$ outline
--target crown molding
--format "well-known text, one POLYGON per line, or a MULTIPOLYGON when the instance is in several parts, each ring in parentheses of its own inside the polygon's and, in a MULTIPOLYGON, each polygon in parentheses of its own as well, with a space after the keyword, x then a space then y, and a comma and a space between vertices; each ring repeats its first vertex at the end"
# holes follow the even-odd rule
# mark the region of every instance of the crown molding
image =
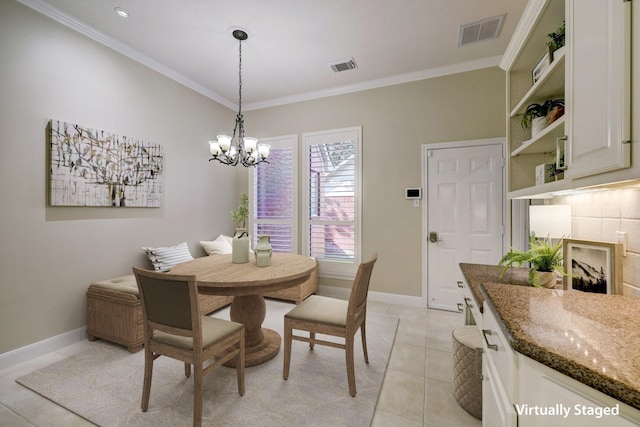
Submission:
POLYGON ((315 91, 259 102, 251 103, 243 106, 245 111, 261 109, 276 106, 312 100, 327 97, 340 95, 367 90, 406 83, 476 70, 498 66, 501 56, 495 56, 477 60, 409 73, 402 74, 368 81, 355 84, 315 91))
MULTIPOLYGON (((43 0, 16 0, 20 3, 62 24, 99 43, 104 45, 129 58, 148 67, 169 78, 232 110, 237 109, 237 104, 204 87, 171 68, 164 65, 133 48, 111 37, 67 14, 43 0)), ((243 109, 247 111, 322 98, 422 80, 498 66, 502 57, 496 56, 462 63, 397 75, 350 85, 310 92, 243 105, 243 109)))
POLYGON ((510 40, 510 41, 498 66, 505 71, 509 71, 515 62, 532 31, 547 5, 549 0, 530 0, 527 4, 510 40))
POLYGON ((219 103, 233 110, 237 108, 236 104, 186 77, 173 69, 162 64, 139 51, 109 36, 69 15, 57 8, 42 0, 16 0, 20 3, 44 15, 93 40, 108 47, 129 58, 148 67, 157 72, 219 103))

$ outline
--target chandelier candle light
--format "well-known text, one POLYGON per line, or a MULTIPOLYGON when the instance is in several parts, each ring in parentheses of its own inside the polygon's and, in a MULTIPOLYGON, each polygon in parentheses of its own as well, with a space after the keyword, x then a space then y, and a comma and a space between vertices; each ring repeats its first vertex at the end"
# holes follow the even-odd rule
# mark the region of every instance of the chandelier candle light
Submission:
POLYGON ((239 163, 246 167, 254 166, 263 162, 268 163, 267 158, 269 154, 270 146, 267 144, 258 144, 258 139, 251 137, 245 137, 244 130, 244 121, 242 113, 242 41, 248 39, 248 35, 244 30, 237 29, 232 32, 233 37, 239 41, 239 92, 238 111, 232 136, 224 135, 218 135, 216 140, 209 141, 210 151, 212 157, 209 161, 215 160, 227 165, 235 166, 239 163), (237 137, 236 145, 233 145, 237 137))

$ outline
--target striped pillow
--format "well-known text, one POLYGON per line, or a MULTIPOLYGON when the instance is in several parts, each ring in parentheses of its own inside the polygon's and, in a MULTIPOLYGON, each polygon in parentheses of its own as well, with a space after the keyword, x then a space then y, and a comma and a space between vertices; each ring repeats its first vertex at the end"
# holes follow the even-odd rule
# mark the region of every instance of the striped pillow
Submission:
POLYGON ((168 271, 179 263, 194 259, 191 254, 185 241, 175 246, 167 247, 160 247, 156 248, 144 247, 142 248, 146 253, 154 268, 154 270, 164 272, 168 271))

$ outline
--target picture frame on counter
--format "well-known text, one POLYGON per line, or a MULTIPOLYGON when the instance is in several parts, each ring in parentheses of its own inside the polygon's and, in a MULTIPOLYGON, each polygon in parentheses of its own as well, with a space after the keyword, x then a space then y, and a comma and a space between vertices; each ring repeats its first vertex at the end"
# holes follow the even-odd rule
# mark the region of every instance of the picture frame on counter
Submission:
POLYGON ((622 294, 622 244, 610 242, 570 239, 563 239, 563 246, 564 268, 567 275, 564 278, 564 289, 606 294, 622 294))
POLYGON ((535 66, 532 71, 532 83, 535 84, 544 74, 548 68, 550 64, 550 57, 548 49, 535 66))

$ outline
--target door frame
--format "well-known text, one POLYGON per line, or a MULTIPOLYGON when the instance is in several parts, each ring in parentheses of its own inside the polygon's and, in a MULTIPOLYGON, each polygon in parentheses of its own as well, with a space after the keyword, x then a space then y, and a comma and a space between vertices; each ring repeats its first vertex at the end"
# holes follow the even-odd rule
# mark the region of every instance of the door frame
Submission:
POLYGON ((428 220, 428 182, 427 184, 428 172, 427 151, 431 150, 474 147, 485 145, 500 145, 501 147, 503 162, 502 174, 503 220, 503 249, 509 246, 511 239, 511 230, 510 201, 507 197, 507 163, 506 137, 494 137, 496 138, 477 139, 435 143, 421 145, 421 183, 423 187, 422 219, 421 223, 422 229, 422 254, 421 259, 422 281, 422 306, 428 308, 429 295, 428 294, 428 247, 429 243, 428 238, 429 227, 428 220))

